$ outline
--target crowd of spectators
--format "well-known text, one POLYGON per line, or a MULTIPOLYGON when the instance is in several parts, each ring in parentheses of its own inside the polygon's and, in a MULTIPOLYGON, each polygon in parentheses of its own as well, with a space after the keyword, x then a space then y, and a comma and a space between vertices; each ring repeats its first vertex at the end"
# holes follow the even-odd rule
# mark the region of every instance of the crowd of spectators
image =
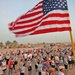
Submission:
POLYGON ((2 52, 0 52, 0 75, 13 75, 18 72, 21 74, 19 75, 25 75, 26 69, 27 67, 28 75, 32 75, 33 66, 34 66, 35 72, 36 75, 67 75, 69 69, 70 70, 74 68, 74 59, 72 49, 69 45, 69 47, 67 46, 68 47, 63 46, 65 47, 59 46, 54 45, 52 46, 45 47, 39 48, 35 48, 35 47, 31 50, 32 49, 27 50, 23 49, 23 50, 21 49, 13 50, 2 52))

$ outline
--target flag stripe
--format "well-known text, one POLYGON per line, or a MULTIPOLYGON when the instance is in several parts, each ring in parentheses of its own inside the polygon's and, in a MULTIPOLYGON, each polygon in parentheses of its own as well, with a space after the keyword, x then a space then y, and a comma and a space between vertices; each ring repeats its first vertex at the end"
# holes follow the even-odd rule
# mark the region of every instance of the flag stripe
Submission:
POLYGON ((64 31, 65 28, 65 31, 71 30, 71 28, 70 27, 62 27, 62 28, 48 28, 48 29, 39 30, 34 32, 33 31, 29 33, 21 33, 21 34, 16 34, 16 37, 27 36, 27 35, 33 35, 34 34, 35 35, 35 34, 40 34, 40 33, 43 34, 43 33, 58 32, 59 31, 60 32, 60 31, 64 31), (57 30, 59 30, 57 31, 57 30))
MULTIPOLYGON (((57 10, 55 14, 55 11, 50 12, 50 15, 47 16, 54 17, 65 17, 69 16, 68 12, 66 11, 64 11, 64 12, 60 10, 61 11, 57 10), (60 12, 61 12, 61 13, 60 14, 60 12), (52 14, 51 15, 51 13, 52 13, 52 14)), ((23 19, 19 19, 17 22, 23 21, 27 20, 26 21, 31 19, 35 19, 36 21, 36 17, 41 16, 43 16, 42 10, 40 14, 36 14, 35 16, 31 16, 30 18, 30 16, 23 19)), ((37 12, 33 13, 30 15, 37 13, 37 12)), ((24 14, 23 16, 25 17, 24 14)), ((39 12, 40 12, 40 11, 39 10, 39 12)))
MULTIPOLYGON (((51 25, 51 24, 54 24, 55 25, 55 24, 58 24, 61 25, 61 24, 70 24, 70 21, 69 20, 60 20, 59 22, 58 20, 51 20, 51 21, 48 21, 49 20, 42 22, 42 24, 40 26, 42 26, 43 25, 44 26, 44 25, 50 24, 51 25)), ((25 29, 25 27, 27 28, 28 27, 28 28, 31 28, 35 26, 37 27, 37 22, 36 25, 35 24, 32 26, 31 24, 30 26, 19 26, 14 28, 14 30, 18 30, 19 31, 19 29, 25 29)), ((13 28, 10 28, 10 30, 13 30, 13 28)), ((40 22, 39 22, 40 23, 40 22)), ((39 26, 39 25, 38 25, 39 26)))
MULTIPOLYGON (((43 8, 42 5, 43 1, 47 1, 45 0, 44 0, 40 2, 33 8, 26 13, 19 17, 17 19, 15 22, 10 23, 9 28, 11 32, 12 32, 17 36, 22 36, 31 35, 45 33, 49 32, 47 33, 51 32, 62 31, 71 30, 69 16, 68 10, 65 10, 66 6, 65 7, 64 9, 64 5, 63 7, 61 6, 63 9, 58 9, 60 7, 55 6, 57 7, 52 7, 57 9, 52 9, 50 10, 53 10, 44 15, 43 11, 44 13, 45 10, 41 9, 43 8)), ((46 10, 46 12, 47 11, 49 10, 46 10)), ((56 2, 58 3, 58 1, 56 2)), ((65 3, 64 1, 63 3, 65 3)), ((60 4, 56 4, 58 5, 60 4)))
MULTIPOLYGON (((47 25, 49 24, 40 26, 36 29, 35 30, 37 30, 37 31, 40 30, 44 29, 45 27, 45 29, 52 28, 60 28, 65 27, 69 27, 69 24, 60 24, 62 25, 58 24, 54 24, 53 26, 53 24, 47 25)), ((26 33, 28 32, 25 31, 30 30, 28 33, 31 31, 31 30, 33 31, 35 31, 31 29, 33 29, 33 28, 28 29, 30 28, 26 29, 28 28, 24 29, 26 28, 22 29, 18 30, 20 31, 15 30, 11 32, 14 32, 16 34, 21 34, 19 33, 23 34, 21 33, 26 33)), ((33 27, 35 28, 37 27, 33 27)))
MULTIPOLYGON (((63 14, 57 13, 53 13, 51 14, 46 16, 45 18, 52 17, 64 17, 62 18, 66 17, 69 17, 69 14, 67 13, 63 14)), ((28 22, 28 23, 33 21, 36 20, 40 19, 43 15, 40 16, 39 14, 39 16, 31 19, 27 18, 30 20, 20 20, 22 21, 15 23, 18 24, 23 24, 28 22)))
MULTIPOLYGON (((58 10, 57 10, 57 13, 53 13, 53 12, 51 14, 45 16, 44 17, 40 16, 40 18, 39 17, 38 18, 36 17, 33 21, 29 21, 33 19, 30 19, 30 20, 26 20, 23 23, 17 22, 18 24, 15 25, 14 30, 18 29, 25 28, 25 27, 31 27, 31 26, 35 26, 36 25, 37 26, 40 22, 43 21, 43 19, 44 19, 45 23, 47 19, 47 21, 59 20, 58 21, 61 21, 61 20, 63 21, 69 19, 69 14, 65 12, 64 14, 63 13, 58 13, 58 10), (36 20, 36 18, 38 19, 36 20), (27 23, 26 21, 28 21, 27 23), (44 18, 42 19, 42 18, 44 18), (56 18, 57 17, 57 18, 56 18)), ((10 30, 13 30, 11 26, 10 30)), ((54 21, 55 24, 55 21, 54 21)), ((55 11, 54 11, 55 12, 55 11)), ((62 12, 62 11, 61 11, 62 12)), ((63 22, 62 22, 63 23, 63 22)), ((50 23, 51 24, 51 23, 50 23)))
MULTIPOLYGON (((68 13, 62 14, 56 13, 58 14, 52 13, 54 14, 51 14, 45 17, 46 18, 51 17, 49 18, 55 17, 56 19, 59 18, 60 16, 60 18, 64 17, 62 18, 68 18, 69 16, 69 14, 68 13), (57 17, 58 18, 56 18, 56 17, 57 17)), ((22 24, 22 22, 25 26, 26 23, 30 23, 33 21, 40 19, 42 16, 37 15, 39 16, 33 19, 23 21, 19 22, 16 23, 16 27, 17 26, 20 26, 18 25, 17 24, 22 24), (27 21, 28 21, 29 22, 27 22, 27 21)), ((61 19, 59 19, 59 20, 60 20, 61 19)), ((22 26, 23 25, 21 25, 21 26, 22 26)))

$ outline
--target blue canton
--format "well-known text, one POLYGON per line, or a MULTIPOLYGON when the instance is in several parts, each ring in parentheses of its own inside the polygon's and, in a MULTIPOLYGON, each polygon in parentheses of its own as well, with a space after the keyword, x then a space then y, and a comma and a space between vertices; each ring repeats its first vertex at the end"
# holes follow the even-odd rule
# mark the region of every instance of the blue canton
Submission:
POLYGON ((49 12, 53 10, 68 10, 67 5, 67 0, 44 0, 42 6, 44 15, 45 15, 49 12))

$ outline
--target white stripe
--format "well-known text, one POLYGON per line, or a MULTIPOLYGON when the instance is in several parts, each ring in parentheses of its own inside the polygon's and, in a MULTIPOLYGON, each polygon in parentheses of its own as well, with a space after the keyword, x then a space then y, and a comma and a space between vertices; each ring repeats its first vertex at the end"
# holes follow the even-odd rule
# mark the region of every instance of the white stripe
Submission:
POLYGON ((52 28, 61 28, 66 27, 70 27, 70 23, 68 26, 68 24, 64 24, 60 25, 56 24, 55 25, 51 25, 43 26, 38 27, 36 30, 23 34, 17 34, 17 36, 25 36, 30 35, 30 34, 35 32, 35 31, 47 29, 52 28))
POLYGON ((30 10, 29 10, 27 14, 31 14, 31 13, 40 11, 40 9, 42 10, 42 8, 39 8, 37 7, 42 6, 42 3, 39 4, 30 10), (36 10, 34 9, 37 8, 39 9, 36 10))
MULTIPOLYGON (((64 18, 59 17, 55 18, 57 17, 50 17, 43 20, 44 21, 52 21, 56 20, 60 21, 69 20, 69 17, 62 17, 64 18)), ((32 25, 31 24, 39 22, 39 21, 43 19, 41 18, 38 20, 36 20, 32 22, 20 24, 16 24, 15 27, 28 25, 32 25)))
POLYGON ((52 23, 52 25, 40 26, 36 29, 36 31, 39 30, 47 29, 52 28, 61 28, 66 27, 70 27, 70 24, 60 24, 62 25, 57 24, 53 25, 52 23))
MULTIPOLYGON (((57 28, 55 27, 59 28, 66 27, 70 27, 70 24, 60 24, 62 25, 58 24, 55 24, 53 25, 54 24, 50 25, 40 26, 36 28, 36 31, 39 30, 51 28, 57 28)), ((19 32, 27 30, 32 28, 33 27, 29 28, 28 29, 26 28, 25 30, 25 28, 17 30, 10 30, 13 32, 19 32)))
POLYGON ((22 26, 26 26, 24 25, 28 26, 26 25, 30 26, 29 25, 37 23, 43 19, 41 18, 37 20, 35 20, 31 22, 20 24, 16 24, 15 27, 22 26))
POLYGON ((10 24, 8 25, 10 29, 11 28, 12 28, 14 24, 14 21, 11 26, 10 24))
MULTIPOLYGON (((54 20, 58 20, 59 21, 69 20, 69 18, 68 17, 64 17, 64 18, 57 17, 57 18, 56 17, 52 17, 52 18, 47 18, 43 20, 39 24, 35 26, 29 27, 28 28, 17 29, 17 30, 14 30, 14 33, 16 31, 18 32, 18 31, 28 30, 28 29, 31 29, 35 27, 40 26, 40 25, 42 22, 46 22, 46 21, 54 21, 54 20), (19 30, 17 31, 17 30, 19 30)), ((54 27, 54 24, 53 24, 54 27)), ((31 25, 31 23, 30 24, 31 25)), ((25 25, 23 24, 23 25, 25 25)), ((21 25, 21 26, 23 26, 21 25)), ((27 25, 27 24, 26 24, 27 25)), ((59 24, 58 24, 59 25, 59 24)), ((51 25, 50 25, 51 26, 51 25)), ((61 25, 60 25, 61 26, 61 25)))
MULTIPOLYGON (((63 14, 64 12, 64 14, 69 12, 65 10, 66 11, 59 10, 55 10, 50 12, 46 15, 43 16, 45 17, 50 14, 55 13, 63 14)), ((37 16, 33 16, 26 18, 18 20, 18 22, 25 21, 30 20, 28 19, 33 19, 39 16, 43 15, 43 13, 39 14, 35 15, 37 16)))
POLYGON ((52 11, 51 11, 47 14, 52 13, 57 13, 61 14, 66 13, 70 13, 66 10, 54 10, 52 11))
MULTIPOLYGON (((40 25, 43 21, 47 21, 50 20, 48 21, 53 20, 51 21, 56 20, 55 19, 57 20, 57 19, 58 18, 59 21, 66 19, 65 20, 69 19, 67 18, 69 17, 65 18, 60 18, 58 17, 56 18, 56 16, 55 18, 48 18, 47 18, 41 21, 39 25, 38 25, 35 27, 40 26, 40 25)), ((32 27, 27 28, 29 29, 22 28, 24 29, 12 30, 12 32, 17 32, 26 30, 34 28, 34 26, 32 27)), ((52 24, 53 27, 55 27, 57 26, 52 24)), ((49 13, 45 16, 43 18, 47 16, 49 14, 51 13, 49 13)), ((61 26, 60 24, 59 27, 61 26)), ((57 12, 58 12, 58 11, 57 10, 57 12)), ((53 13, 53 12, 52 11, 52 13, 53 13)), ((21 24, 21 26, 22 26, 22 25, 21 24)), ((46 24, 46 26, 47 26, 47 25, 46 24)), ((50 26, 51 26, 51 25, 50 24, 50 26)), ((64 28, 64 25, 63 26, 64 28)))
POLYGON ((27 15, 35 13, 42 11, 41 7, 40 10, 38 7, 38 9, 27 13, 27 15))
POLYGON ((34 8, 36 8, 40 6, 42 6, 42 2, 38 3, 34 8))
POLYGON ((26 21, 34 19, 43 15, 43 13, 39 14, 35 15, 37 16, 32 16, 27 18, 21 19, 16 22, 19 22, 26 21))
MULTIPOLYGON (((16 24, 15 27, 27 25, 30 25, 34 23, 38 22, 42 19, 48 15, 53 13, 53 11, 50 13, 49 13, 43 17, 38 20, 31 22, 20 24, 16 24)), ((52 18, 53 17, 47 19, 46 17, 46 20, 57 20, 61 21, 62 20, 66 20, 70 18, 68 17, 63 17, 65 18, 59 17, 54 17, 52 18)), ((27 18, 26 18, 21 21, 28 19, 26 20, 33 19, 39 16, 43 15, 44 14, 40 14, 38 15, 37 15, 27 19, 27 18)), ((56 13, 60 13, 59 11, 61 11, 61 13, 65 13, 69 13, 66 11, 64 11, 64 12, 60 10, 57 10, 56 13)), ((55 14, 55 11, 54 12, 55 14)), ((45 21, 45 20, 44 19, 44 21, 45 21)))

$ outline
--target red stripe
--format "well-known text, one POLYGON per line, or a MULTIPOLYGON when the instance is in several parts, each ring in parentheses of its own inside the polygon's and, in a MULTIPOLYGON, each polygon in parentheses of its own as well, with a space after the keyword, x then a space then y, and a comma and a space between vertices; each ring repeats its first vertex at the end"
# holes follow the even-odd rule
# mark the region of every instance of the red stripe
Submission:
POLYGON ((41 26, 53 24, 53 25, 57 24, 61 25, 62 24, 70 24, 70 21, 69 20, 57 21, 59 20, 55 20, 51 21, 46 21, 42 22, 41 26))
POLYGON ((34 9, 29 10, 29 12, 32 12, 36 10, 41 8, 42 10, 42 6, 38 6, 37 8, 32 8, 34 9))
MULTIPOLYGON (((41 24, 43 25, 47 24, 45 25, 50 24, 55 24, 53 23, 58 24, 65 24, 66 23, 67 24, 68 23, 69 25, 70 21, 68 20, 60 21, 56 20, 54 21, 50 20, 52 21, 46 21, 45 23, 45 21, 41 24)), ((57 17, 55 16, 60 17, 68 17, 70 15, 68 14, 57 14, 59 13, 52 15, 54 14, 51 14, 49 15, 44 18, 45 19, 51 17, 57 17)), ((36 25, 44 19, 40 20, 39 22, 29 25, 22 26, 14 27, 14 30, 23 28, 26 27, 24 28, 34 26, 36 25)), ((28 21, 28 23, 39 19, 43 16, 41 16, 34 19, 30 19, 32 20, 26 21, 16 22, 16 24, 20 24, 27 23, 28 21)), ((11 27, 10 30, 13 30, 11 27)))
POLYGON ((15 30, 25 28, 27 28, 38 25, 40 22, 39 20, 39 22, 29 25, 21 26, 11 28, 13 27, 8 28, 11 30, 15 30))
POLYGON ((12 26, 13 26, 13 23, 15 22, 12 22, 7 25, 12 26))
POLYGON ((58 14, 60 13, 53 13, 51 14, 50 14, 43 18, 43 19, 55 17, 55 18, 59 17, 60 18, 68 18, 69 16, 69 14, 67 13, 60 14, 62 13, 58 14))
POLYGON ((37 12, 34 12, 30 14, 27 14, 23 15, 19 18, 17 19, 20 20, 26 18, 27 18, 37 15, 37 14, 41 14, 43 12, 41 11, 37 12))
POLYGON ((36 29, 38 27, 34 27, 34 28, 27 30, 26 30, 19 32, 13 32, 16 34, 21 34, 24 33, 22 34, 30 32, 36 29))
MULTIPOLYGON (((51 17, 69 17, 69 14, 67 13, 65 14, 53 13, 51 14, 50 14, 43 19, 45 19, 51 17)), ((16 24, 20 24, 27 23, 28 21, 28 23, 33 21, 36 20, 41 19, 39 18, 43 17, 43 15, 41 16, 36 17, 38 18, 30 19, 26 21, 17 22, 16 24)), ((24 17, 26 18, 25 15, 24 17)), ((42 13, 41 11, 40 13, 42 13)), ((19 18, 18 20, 20 20, 19 18)), ((37 13, 37 12, 36 11, 36 13, 37 13)))
MULTIPOLYGON (((59 25, 64 24, 70 24, 70 21, 69 20, 57 21, 59 20, 55 20, 51 21, 45 21, 40 24, 40 26, 50 25, 55 24, 53 25, 57 24, 61 24, 59 25)), ((15 30, 19 29, 26 28, 38 25, 40 22, 39 20, 39 22, 34 24, 23 26, 13 27, 15 28, 10 27, 9 29, 11 30, 15 30)))
POLYGON ((42 8, 42 5, 39 4, 42 4, 43 1, 40 2, 33 8, 27 12, 33 11, 39 9, 39 8, 42 8), (40 6, 39 5, 40 5, 40 6))
MULTIPOLYGON (((71 27, 64 27, 62 28, 52 28, 40 30, 33 32, 35 33, 29 34, 31 35, 40 34, 53 32, 57 32, 60 31, 58 32, 63 31, 71 31, 71 27)), ((20 34, 16 34, 16 36, 20 35, 21 34, 25 34, 25 32, 21 32, 20 34)))
POLYGON ((45 18, 49 16, 50 17, 69 17, 69 14, 67 13, 53 13, 51 14, 50 14, 47 16, 45 18))
MULTIPOLYGON (((70 29, 72 28, 68 27, 56 28, 58 27, 54 28, 49 28, 41 30, 38 30, 33 33, 33 34, 37 32, 38 34, 40 31, 40 35, 43 31, 45 33, 46 32, 47 34, 48 30, 50 32, 61 31, 68 30, 72 30, 70 29)), ((32 31, 36 29, 38 27, 33 28, 28 30, 27 30, 19 32, 13 32, 16 34, 24 34, 32 31)))
POLYGON ((72 28, 68 25, 70 24, 69 15, 69 13, 65 13, 62 9, 63 13, 59 12, 61 13, 49 13, 45 16, 43 15, 39 16, 38 15, 38 14, 42 14, 44 12, 41 10, 37 11, 35 10, 42 9, 42 5, 38 5, 40 4, 44 1, 39 2, 34 8, 33 8, 23 15, 18 18, 14 23, 14 27, 12 22, 11 24, 9 25, 13 27, 9 27, 10 30, 16 34, 16 36, 18 36, 23 34, 27 35, 25 34, 30 33, 29 36, 30 35, 39 34, 52 32, 63 31, 68 31, 66 30, 70 31, 71 29, 72 28), (56 25, 55 28, 53 28, 41 29, 36 31, 34 30, 37 28, 38 28, 39 23, 41 27, 42 26, 51 25, 51 26, 56 24, 60 26, 58 27, 56 25), (51 18, 54 17, 57 19, 55 20, 47 20, 47 18, 51 18), (23 30, 21 29, 28 28, 30 27, 32 28, 27 30, 23 30), (56 17, 63 18, 63 20, 60 20, 56 17), (67 24, 68 26, 67 28, 67 26, 63 26, 63 23, 64 24, 67 24), (25 25, 29 23, 32 23, 28 25, 25 25), (36 32, 31 33, 32 31, 35 31, 36 32), (30 19, 28 20, 23 20, 25 19, 30 19), (35 17, 37 14, 38 17, 35 17), (41 21, 38 22, 39 19, 41 21), (30 18, 33 17, 34 17, 36 18, 30 18), (18 32, 13 31, 15 30, 18 32), (67 20, 64 19, 68 18, 67 19, 67 20), (58 28, 60 27, 61 27, 63 28, 58 28), (33 22, 35 22, 36 20, 36 23, 33 22), (21 30, 23 31, 18 31, 21 30), (22 27, 21 25, 22 23, 22 27), (62 25, 62 26, 61 26, 59 25, 62 25))
MULTIPOLYGON (((19 18, 19 19, 23 19, 27 17, 30 17, 32 15, 34 16, 34 14, 31 14, 30 15, 27 13, 32 12, 36 10, 41 8, 42 10, 42 6, 37 6, 43 2, 42 0, 41 2, 40 2, 33 8, 26 13, 25 12, 25 17, 24 15, 19 18)), ((38 12, 37 13, 38 15, 38 12)))
POLYGON ((20 22, 15 23, 17 24, 21 24, 28 23, 33 21, 37 21, 39 19, 43 17, 43 15, 39 16, 38 17, 27 20, 22 21, 20 22))
POLYGON ((40 34, 52 32, 56 32, 60 31, 58 32, 63 31, 68 31, 66 30, 71 31, 71 27, 64 27, 62 28, 52 28, 41 30, 36 31, 33 33, 29 35, 31 35, 40 34))

